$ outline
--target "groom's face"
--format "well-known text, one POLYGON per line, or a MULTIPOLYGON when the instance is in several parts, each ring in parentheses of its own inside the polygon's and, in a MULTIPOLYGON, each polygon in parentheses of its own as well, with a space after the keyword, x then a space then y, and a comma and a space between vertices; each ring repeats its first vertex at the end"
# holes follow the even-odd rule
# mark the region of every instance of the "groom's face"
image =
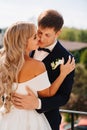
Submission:
POLYGON ((58 35, 54 30, 54 28, 50 28, 46 27, 48 28, 44 28, 40 26, 38 28, 38 32, 39 42, 38 40, 39 44, 39 45, 41 48, 46 47, 52 45, 55 41, 57 39, 58 35))

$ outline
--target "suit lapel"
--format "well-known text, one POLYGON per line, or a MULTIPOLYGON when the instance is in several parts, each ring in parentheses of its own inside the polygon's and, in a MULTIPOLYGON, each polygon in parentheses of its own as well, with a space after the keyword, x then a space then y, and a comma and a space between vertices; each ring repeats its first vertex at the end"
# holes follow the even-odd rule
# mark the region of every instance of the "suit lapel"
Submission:
POLYGON ((53 61, 57 58, 61 58, 61 52, 60 54, 61 50, 61 46, 59 42, 57 40, 57 43, 50 54, 45 58, 44 57, 43 62, 47 62, 49 59, 51 63, 53 61))
POLYGON ((33 57, 35 52, 35 50, 30 53, 30 57, 34 58, 33 57))

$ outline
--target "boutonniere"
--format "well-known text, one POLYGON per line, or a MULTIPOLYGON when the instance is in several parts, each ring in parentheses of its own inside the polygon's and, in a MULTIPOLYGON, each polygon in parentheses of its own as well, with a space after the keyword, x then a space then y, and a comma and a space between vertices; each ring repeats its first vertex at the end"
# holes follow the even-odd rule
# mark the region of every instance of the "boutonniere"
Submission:
POLYGON ((57 59, 51 63, 52 70, 55 70, 56 69, 58 65, 63 64, 63 60, 59 59, 57 59))

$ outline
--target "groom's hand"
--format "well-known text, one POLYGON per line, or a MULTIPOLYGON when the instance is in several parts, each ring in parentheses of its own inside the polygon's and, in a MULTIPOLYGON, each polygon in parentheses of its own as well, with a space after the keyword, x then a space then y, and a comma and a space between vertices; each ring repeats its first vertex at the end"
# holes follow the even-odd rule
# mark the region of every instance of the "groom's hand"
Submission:
POLYGON ((26 89, 28 93, 27 95, 17 94, 19 93, 13 93, 12 96, 12 102, 16 108, 21 109, 33 110, 38 108, 39 104, 38 98, 36 96, 32 91, 32 90, 28 88, 30 87, 26 87, 26 89))

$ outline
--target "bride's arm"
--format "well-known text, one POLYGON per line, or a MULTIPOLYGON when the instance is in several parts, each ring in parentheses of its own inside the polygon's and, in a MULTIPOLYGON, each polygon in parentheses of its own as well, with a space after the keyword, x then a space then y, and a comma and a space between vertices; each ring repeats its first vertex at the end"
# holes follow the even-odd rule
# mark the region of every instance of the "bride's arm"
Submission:
POLYGON ((52 86, 48 86, 50 87, 41 91, 38 91, 38 95, 41 97, 49 97, 55 95, 62 83, 68 74, 75 69, 75 61, 73 57, 72 61, 70 57, 65 65, 64 62, 61 66, 60 64, 60 74, 57 78, 51 85, 52 86))

